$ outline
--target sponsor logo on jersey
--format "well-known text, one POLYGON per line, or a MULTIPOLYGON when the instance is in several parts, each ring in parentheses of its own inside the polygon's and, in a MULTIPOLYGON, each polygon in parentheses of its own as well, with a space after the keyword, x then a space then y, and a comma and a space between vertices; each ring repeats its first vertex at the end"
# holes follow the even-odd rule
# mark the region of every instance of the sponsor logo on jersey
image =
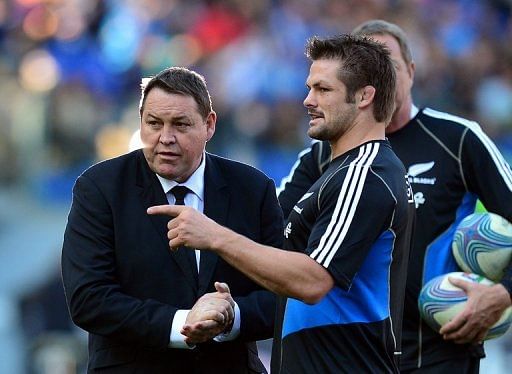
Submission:
POLYGON ((430 162, 413 164, 408 168, 408 172, 409 178, 410 183, 419 184, 430 185, 434 185, 436 181, 435 177, 431 178, 427 177, 419 177, 417 176, 431 170, 435 164, 434 160, 430 162))
POLYGON ((409 181, 410 176, 406 174, 405 177, 405 179, 407 190, 408 203, 414 203, 414 197, 411 185, 409 181))
MULTIPOLYGON (((301 197, 301 199, 296 203, 298 204, 307 199, 315 193, 313 192, 309 192, 305 194, 301 197)), ((293 210, 297 212, 299 214, 301 214, 303 210, 303 208, 299 208, 296 204, 293 208, 293 210)))
POLYGON ((297 203, 298 204, 303 201, 307 199, 311 196, 312 196, 314 192, 308 192, 306 193, 305 193, 297 203))
POLYGON ((288 239, 289 235, 291 232, 292 231, 291 227, 292 225, 290 221, 285 228, 284 231, 284 235, 286 239, 288 239))

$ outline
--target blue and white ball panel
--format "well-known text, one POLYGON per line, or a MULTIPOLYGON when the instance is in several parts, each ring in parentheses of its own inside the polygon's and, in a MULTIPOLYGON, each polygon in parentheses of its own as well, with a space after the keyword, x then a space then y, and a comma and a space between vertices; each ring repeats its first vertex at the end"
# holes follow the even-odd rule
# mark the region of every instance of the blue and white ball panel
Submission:
POLYGON ((493 213, 474 213, 462 220, 457 229, 454 235, 452 246, 453 255, 460 268, 465 271, 480 274, 496 282, 500 281, 503 276, 504 272, 512 257, 512 224, 502 217, 493 213))
MULTIPOLYGON (((442 326, 450 321, 460 312, 464 309, 467 301, 467 296, 463 290, 453 285, 448 279, 450 277, 481 284, 489 286, 496 284, 482 276, 476 274, 459 272, 453 272, 436 277, 427 283, 420 292, 418 304, 422 318, 433 330, 438 331, 442 326)), ((505 310, 500 319, 489 331, 484 340, 492 339, 502 335, 506 332, 512 322, 512 306, 505 310)))

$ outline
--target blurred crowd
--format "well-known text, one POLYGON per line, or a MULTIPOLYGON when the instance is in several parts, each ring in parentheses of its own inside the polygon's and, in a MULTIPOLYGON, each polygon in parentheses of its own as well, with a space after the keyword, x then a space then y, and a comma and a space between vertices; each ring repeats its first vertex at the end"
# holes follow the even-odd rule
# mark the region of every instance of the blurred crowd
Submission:
POLYGON ((138 87, 141 77, 151 75, 170 65, 190 66, 206 76, 220 120, 217 134, 210 146, 210 150, 248 162, 261 168, 277 180, 287 171, 297 152, 308 140, 305 136, 306 120, 302 103, 306 91, 304 85, 308 64, 303 54, 305 40, 312 35, 327 35, 348 32, 357 24, 370 18, 381 18, 400 24, 411 38, 416 63, 415 96, 418 106, 427 105, 480 121, 490 135, 506 142, 512 126, 512 3, 508 0, 477 1, 471 0, 263 0, 256 1, 228 0, 0 0, 0 184, 26 183, 43 198, 68 200, 70 183, 85 165, 126 151, 131 137, 138 125, 138 87))
MULTIPOLYGON (((310 141, 306 136, 307 118, 302 103, 306 93, 304 82, 310 66, 303 53, 306 38, 350 32, 354 26, 368 19, 379 18, 399 24, 411 39, 416 67, 414 95, 417 106, 427 106, 477 120, 497 144, 508 160, 512 160, 512 0, 137 0, 0 0, 0 190, 20 190, 45 203, 68 207, 73 182, 79 173, 92 163, 127 152, 136 141, 140 79, 171 65, 191 67, 206 77, 218 116, 217 131, 207 150, 258 166, 278 182, 295 162, 297 151, 310 141)), ((52 330, 52 322, 41 321, 42 316, 49 315, 60 321, 61 303, 60 284, 54 278, 27 293, 22 300, 23 323, 27 336, 35 341, 41 331, 52 330)), ((66 321, 54 330, 69 328, 66 321)))

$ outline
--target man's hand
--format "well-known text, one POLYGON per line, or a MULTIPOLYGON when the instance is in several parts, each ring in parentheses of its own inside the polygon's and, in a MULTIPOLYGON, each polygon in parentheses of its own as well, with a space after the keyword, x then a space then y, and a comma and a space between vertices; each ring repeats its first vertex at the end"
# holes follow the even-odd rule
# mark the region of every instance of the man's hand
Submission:
POLYGON ((499 284, 488 286, 470 282, 450 277, 449 280, 455 286, 464 290, 468 297, 467 303, 464 309, 439 330, 445 340, 452 340, 456 343, 460 344, 471 343, 478 343, 483 341, 490 327, 499 320, 503 311, 511 304, 510 295, 503 285, 499 284))
POLYGON ((185 246, 191 248, 204 249, 211 249, 213 240, 221 234, 219 233, 223 228, 214 221, 191 207, 172 205, 161 205, 148 208, 147 213, 151 215, 161 214, 173 217, 168 223, 168 235, 170 250, 174 250, 181 246, 185 246))
POLYGON ((229 288, 226 283, 215 282, 215 287, 217 292, 205 294, 195 304, 187 316, 185 324, 180 333, 186 336, 185 342, 189 344, 195 344, 204 342, 213 338, 232 326, 234 318, 234 301, 231 296, 229 288))

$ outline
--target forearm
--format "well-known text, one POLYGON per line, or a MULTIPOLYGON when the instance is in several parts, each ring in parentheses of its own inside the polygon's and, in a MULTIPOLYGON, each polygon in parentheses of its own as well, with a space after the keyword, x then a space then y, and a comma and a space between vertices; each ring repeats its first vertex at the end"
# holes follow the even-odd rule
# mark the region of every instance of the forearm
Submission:
POLYGON ((279 249, 259 244, 226 228, 217 226, 217 234, 212 241, 210 249, 220 255, 226 261, 265 288, 277 294, 299 299, 309 303, 317 303, 332 287, 334 282, 328 271, 308 256, 302 253, 286 251, 279 249))
POLYGON ((200 248, 204 250, 212 250, 222 257, 231 265, 239 270, 261 286, 275 293, 299 299, 309 303, 317 302, 333 287, 334 281, 330 274, 325 268, 303 253, 286 251, 257 243, 222 226, 206 216, 189 207, 168 205, 148 207, 148 214, 165 214, 174 218, 168 224, 168 230, 169 245, 171 249, 177 248, 183 245, 192 248, 200 248))

